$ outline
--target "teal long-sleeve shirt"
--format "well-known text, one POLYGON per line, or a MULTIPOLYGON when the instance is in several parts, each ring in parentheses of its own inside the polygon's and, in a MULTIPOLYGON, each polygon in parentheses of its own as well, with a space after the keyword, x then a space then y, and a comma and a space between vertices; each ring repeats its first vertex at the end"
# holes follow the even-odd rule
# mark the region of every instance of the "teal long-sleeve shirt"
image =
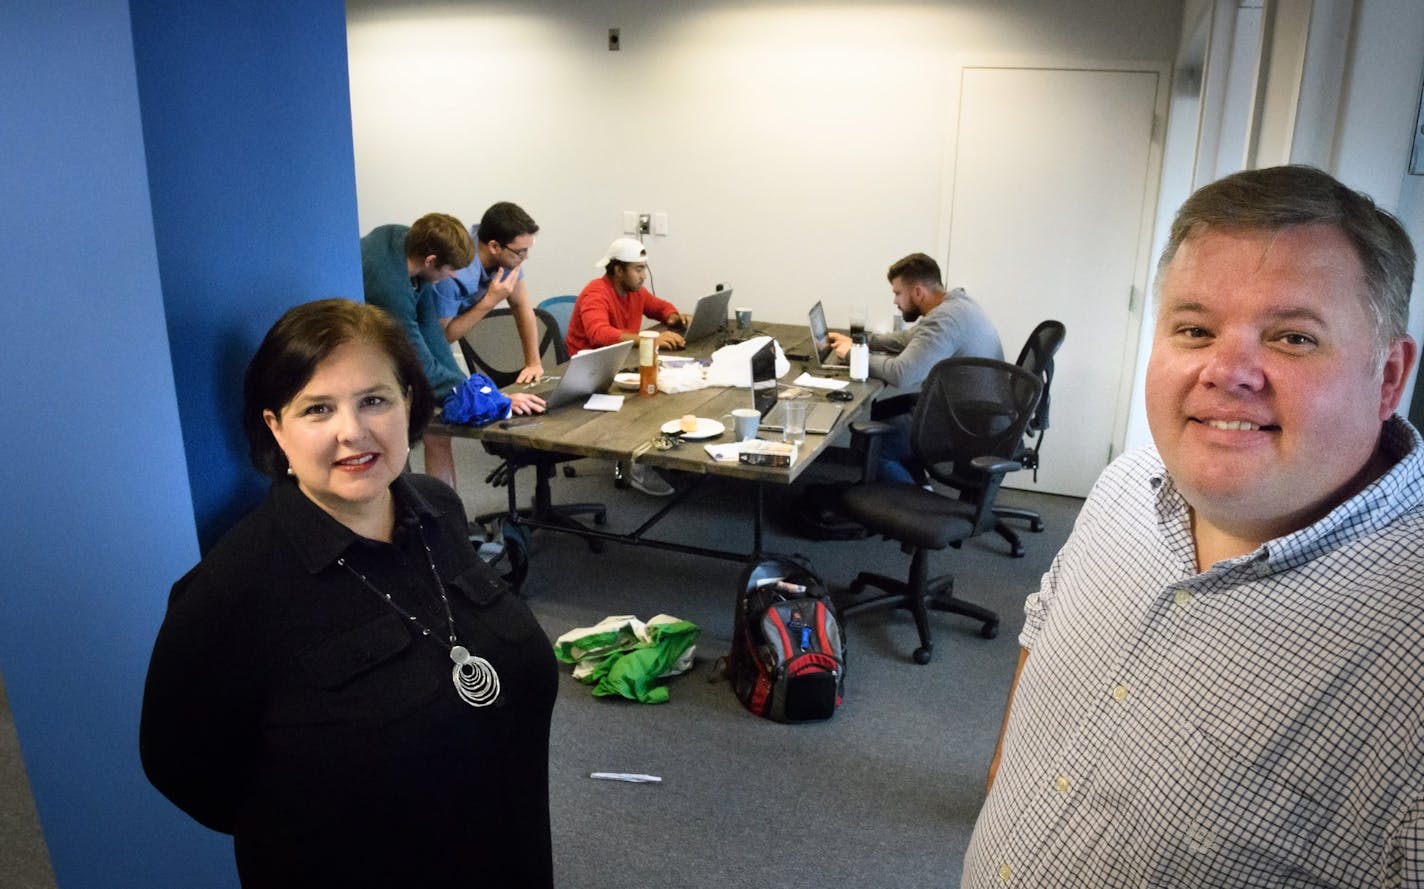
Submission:
POLYGON ((438 301, 433 285, 423 281, 414 287, 406 265, 405 240, 410 226, 392 224, 377 227, 360 240, 365 301, 384 310, 400 321, 412 343, 439 404, 466 379, 455 359, 438 318, 438 301))

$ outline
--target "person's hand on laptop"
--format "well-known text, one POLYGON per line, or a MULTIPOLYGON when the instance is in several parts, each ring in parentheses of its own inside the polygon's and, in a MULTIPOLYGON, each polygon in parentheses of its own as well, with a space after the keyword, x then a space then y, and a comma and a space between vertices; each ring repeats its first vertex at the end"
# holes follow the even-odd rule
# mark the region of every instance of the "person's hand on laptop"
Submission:
POLYGON ((542 364, 535 363, 524 367, 519 373, 516 379, 516 383, 537 383, 543 375, 544 371, 542 364))
POLYGON ((688 314, 674 312, 666 319, 665 324, 670 328, 686 329, 691 322, 692 318, 688 314))
POLYGON ((514 393, 509 395, 511 403, 511 414, 516 415, 529 415, 543 412, 545 408, 545 399, 531 393, 514 393))
POLYGON ((831 346, 836 356, 842 359, 846 359, 849 354, 852 344, 850 337, 837 332, 832 331, 827 333, 827 341, 831 346))
POLYGON ((656 343, 659 348, 665 348, 675 350, 685 347, 685 340, 682 335, 670 330, 659 332, 656 343))

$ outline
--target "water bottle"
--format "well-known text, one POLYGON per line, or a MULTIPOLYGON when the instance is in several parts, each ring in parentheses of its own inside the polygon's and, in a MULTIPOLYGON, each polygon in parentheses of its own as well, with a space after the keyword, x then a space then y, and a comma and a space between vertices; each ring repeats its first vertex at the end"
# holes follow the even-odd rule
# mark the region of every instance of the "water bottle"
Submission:
POLYGON ((868 379, 869 350, 867 338, 864 333, 857 333, 852 335, 852 344, 849 356, 849 378, 854 381, 864 381, 868 379))

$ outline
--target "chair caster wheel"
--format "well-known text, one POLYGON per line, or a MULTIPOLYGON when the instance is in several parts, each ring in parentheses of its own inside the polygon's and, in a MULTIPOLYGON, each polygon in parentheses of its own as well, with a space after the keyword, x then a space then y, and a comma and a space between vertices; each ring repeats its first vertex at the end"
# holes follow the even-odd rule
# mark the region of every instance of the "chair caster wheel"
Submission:
POLYGON ((997 638, 999 626, 998 622, 994 622, 984 624, 981 629, 979 635, 985 639, 992 639, 997 638))
POLYGON ((1041 533, 1044 529, 1044 523, 1040 520, 1032 520, 1029 527, 1030 531, 1036 533, 1041 533))
POLYGON ((1025 550, 1021 545, 1012 547, 1010 554, 1011 558, 1023 558, 1025 555, 1025 550))
POLYGON ((927 665, 932 660, 932 647, 927 645, 918 648, 914 651, 913 656, 914 661, 920 665, 927 665))

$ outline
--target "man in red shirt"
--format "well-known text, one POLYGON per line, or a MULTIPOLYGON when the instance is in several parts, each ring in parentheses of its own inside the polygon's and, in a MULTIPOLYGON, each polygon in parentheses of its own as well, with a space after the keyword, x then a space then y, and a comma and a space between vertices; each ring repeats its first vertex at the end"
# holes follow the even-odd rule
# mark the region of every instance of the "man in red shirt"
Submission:
MULTIPOLYGON (((565 337, 569 354, 636 338, 644 318, 663 323, 669 328, 685 329, 690 319, 681 313, 670 303, 657 297, 643 286, 648 276, 647 253, 643 244, 634 238, 618 238, 611 244, 607 254, 595 266, 606 271, 604 275, 589 282, 578 295, 565 337)), ((660 332, 657 345, 661 348, 681 348, 685 343, 682 335, 671 329, 660 332)))

